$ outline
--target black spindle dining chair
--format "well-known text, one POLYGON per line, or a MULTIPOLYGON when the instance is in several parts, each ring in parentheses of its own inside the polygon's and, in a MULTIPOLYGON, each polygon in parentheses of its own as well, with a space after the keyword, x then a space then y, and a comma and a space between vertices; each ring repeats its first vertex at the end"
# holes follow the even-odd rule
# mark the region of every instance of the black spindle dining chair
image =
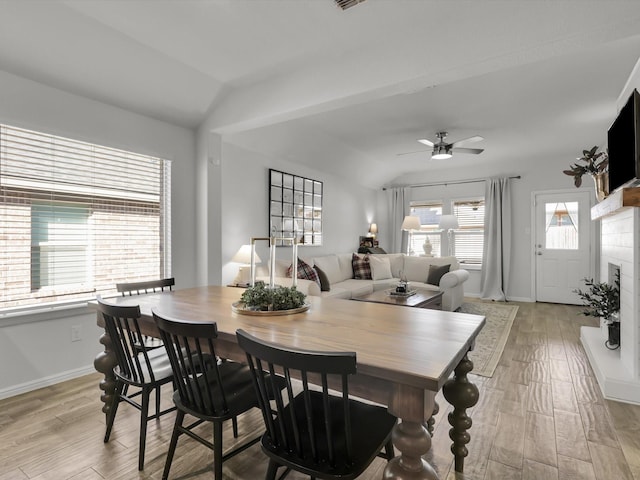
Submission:
POLYGON ((104 439, 105 443, 109 441, 119 404, 124 401, 141 411, 140 423, 138 465, 139 470, 144 469, 144 461, 147 426, 148 421, 176 409, 173 407, 160 411, 160 391, 162 385, 172 382, 173 376, 169 360, 164 349, 149 350, 143 347, 144 340, 140 329, 139 320, 141 315, 139 306, 120 306, 108 303, 98 297, 98 309, 104 320, 106 330, 112 342, 112 347, 115 352, 117 363, 113 370, 116 382, 115 392, 113 402, 108 412, 106 431, 104 439), (149 416, 149 402, 151 393, 156 390, 156 403, 155 414, 149 416), (129 393, 129 387, 136 387, 134 393, 129 393), (139 403, 136 397, 140 397, 139 403))
POLYGON ((259 339, 239 329, 237 335, 239 345, 245 351, 258 394, 266 430, 262 438, 262 450, 270 459, 266 479, 275 480, 279 467, 286 467, 280 479, 293 470, 308 475, 312 478, 331 479, 353 479, 359 476, 378 455, 388 459, 394 457, 394 450, 390 438, 396 419, 383 407, 361 402, 349 397, 349 376, 356 373, 356 354, 352 352, 320 352, 286 347, 259 339), (277 396, 274 410, 269 402, 273 386, 271 382, 276 372, 283 374, 286 381, 286 402, 277 396), (295 377, 301 378, 301 386, 295 381, 295 377), (314 388, 312 382, 317 382, 319 388, 314 388))
MULTIPOLYGON (((222 480, 222 463, 259 441, 260 435, 252 437, 247 441, 238 445, 223 455, 223 422, 259 406, 250 370, 246 365, 230 361, 216 361, 214 341, 217 337, 217 325, 214 321, 210 323, 194 322, 167 317, 154 312, 153 316, 159 330, 173 369, 176 387, 174 394, 174 402, 177 408, 176 418, 162 478, 167 480, 176 448, 179 435, 186 434, 214 451, 214 480, 222 480), (197 434, 193 429, 205 421, 213 423, 213 443, 197 434), (196 418, 190 425, 183 425, 187 414, 196 418)), ((285 385, 281 384, 277 391, 281 390, 285 385)), ((237 437, 237 429, 233 433, 237 437)))

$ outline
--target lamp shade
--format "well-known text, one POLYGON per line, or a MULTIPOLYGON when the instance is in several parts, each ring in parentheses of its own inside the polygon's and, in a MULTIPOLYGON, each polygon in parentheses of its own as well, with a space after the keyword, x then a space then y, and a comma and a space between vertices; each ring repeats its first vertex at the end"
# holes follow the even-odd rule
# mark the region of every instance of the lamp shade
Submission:
POLYGON ((410 231, 415 230, 419 230, 421 226, 419 217, 415 216, 405 216, 401 228, 403 230, 410 231))
POLYGON ((441 215, 439 223, 439 229, 444 230, 456 229, 460 227, 456 216, 452 215, 441 215))
POLYGON ((378 233, 378 228, 376 223, 372 223, 370 224, 369 233, 370 233, 374 235, 378 233))
MULTIPOLYGON (((242 245, 235 255, 232 257, 231 261, 242 264, 251 264, 251 245, 247 244, 248 245, 242 245)), ((255 255, 255 263, 261 263, 261 259, 259 257, 257 253, 255 255)))

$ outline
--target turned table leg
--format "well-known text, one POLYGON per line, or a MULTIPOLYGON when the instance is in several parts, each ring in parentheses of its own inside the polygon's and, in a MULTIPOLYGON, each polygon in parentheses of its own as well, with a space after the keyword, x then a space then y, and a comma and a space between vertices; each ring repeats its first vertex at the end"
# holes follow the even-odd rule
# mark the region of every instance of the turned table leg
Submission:
POLYGON ((435 419, 434 416, 438 414, 439 410, 439 406, 437 402, 434 401, 434 408, 432 413, 428 420, 426 422, 426 427, 431 437, 433 437, 434 427, 435 423, 435 419))
POLYGON ((100 398, 103 403, 102 411, 107 417, 114 398, 116 384, 113 369, 117 362, 115 354, 112 348, 112 344, 111 339, 106 331, 101 336, 99 341, 104 347, 104 351, 99 353, 94 360, 94 366, 96 370, 104 375, 104 379, 100 382, 99 387, 102 392, 100 398))
POLYGON ((435 392, 426 391, 418 388, 401 385, 395 385, 391 401, 388 408, 391 413, 399 418, 400 422, 394 427, 392 434, 392 440, 395 447, 401 454, 390 461, 386 465, 383 475, 383 480, 438 480, 437 474, 433 468, 423 457, 431 448, 431 437, 425 425, 425 413, 431 414, 434 409, 435 392))
POLYGON ((455 408, 448 416, 448 420, 452 428, 450 429, 449 436, 453 442, 451 449, 455 459, 455 472, 463 473, 464 459, 468 454, 466 446, 470 440, 470 436, 467 430, 472 426, 472 420, 466 413, 466 409, 475 405, 479 398, 479 391, 477 387, 467 379, 467 375, 473 368, 473 364, 466 354, 455 369, 454 377, 446 382, 443 387, 443 392, 445 399, 455 408))

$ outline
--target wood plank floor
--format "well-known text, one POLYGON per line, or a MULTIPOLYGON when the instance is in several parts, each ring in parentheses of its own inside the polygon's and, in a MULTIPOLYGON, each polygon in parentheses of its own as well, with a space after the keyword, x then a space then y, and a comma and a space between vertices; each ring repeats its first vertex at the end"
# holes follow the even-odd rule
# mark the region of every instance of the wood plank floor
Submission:
MULTIPOLYGON (((471 411, 473 422, 464 475, 454 474, 446 416, 449 411, 446 401, 438 395, 441 410, 436 419, 432 450, 428 457, 443 480, 613 480, 640 480, 640 407, 603 400, 579 339, 580 325, 595 325, 593 319, 577 316, 578 307, 560 305, 522 303, 501 360, 492 378, 472 376, 481 391, 480 401, 471 411)), ((149 425, 145 471, 137 472, 138 412, 125 404, 120 407, 110 442, 103 444, 104 423, 98 389, 99 375, 94 374, 0 401, 0 480, 35 479, 39 480, 160 479, 173 421, 173 414, 149 425)), ((211 479, 212 453, 187 437, 181 437, 170 478, 211 479)), ((257 445, 224 464, 225 479, 263 479, 267 461, 257 445)), ((240 436, 254 434, 262 428, 259 412, 240 418, 240 436)), ((378 458, 361 479, 380 479, 385 462, 378 458)), ((170 390, 163 391, 163 404, 170 405, 170 390)), ((225 446, 231 446, 235 439, 225 431, 225 446)), ((292 473, 289 478, 306 478, 292 473)))

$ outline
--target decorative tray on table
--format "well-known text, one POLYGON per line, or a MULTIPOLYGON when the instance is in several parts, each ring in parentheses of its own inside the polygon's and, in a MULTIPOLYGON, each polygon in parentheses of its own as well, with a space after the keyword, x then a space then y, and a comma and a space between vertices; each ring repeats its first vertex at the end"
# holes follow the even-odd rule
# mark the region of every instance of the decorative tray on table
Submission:
POLYGON ((289 315, 293 314, 302 313, 310 309, 310 304, 306 303, 301 307, 292 309, 284 310, 257 310, 246 308, 242 302, 236 302, 232 304, 232 310, 233 312, 245 315, 262 316, 274 316, 289 315))
POLYGON ((416 292, 416 290, 406 291, 408 292, 398 292, 395 290, 388 290, 387 293, 388 295, 396 297, 401 297, 405 298, 414 295, 416 292))

